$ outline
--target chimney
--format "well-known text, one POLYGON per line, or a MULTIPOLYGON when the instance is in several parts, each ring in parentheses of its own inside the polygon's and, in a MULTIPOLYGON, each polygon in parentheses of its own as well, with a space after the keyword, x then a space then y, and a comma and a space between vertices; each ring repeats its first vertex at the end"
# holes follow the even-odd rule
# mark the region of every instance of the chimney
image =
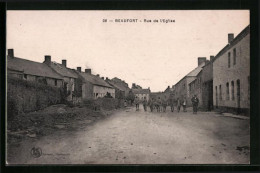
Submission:
POLYGON ((91 74, 91 69, 85 69, 85 73, 91 74))
POLYGON ((104 77, 102 77, 100 78, 104 80, 104 77))
POLYGON ((48 65, 49 67, 51 64, 51 56, 49 55, 45 55, 45 59, 44 63, 48 65))
POLYGON ((108 76, 107 78, 106 76, 106 80, 109 80, 108 76))
POLYGON ((8 49, 8 55, 13 58, 14 56, 14 50, 12 49, 8 49))
POLYGON ((81 67, 77 67, 77 71, 80 72, 81 72, 81 67))
POLYGON ((62 61, 62 65, 66 67, 68 66, 66 66, 67 62, 64 58, 62 61))
POLYGON ((100 77, 100 75, 98 74, 95 76, 100 77))
POLYGON ((230 44, 234 38, 234 34, 233 33, 229 33, 228 36, 228 43, 230 44))
POLYGON ((206 57, 198 57, 198 66, 199 66, 204 62, 206 62, 206 57))
POLYGON ((136 86, 136 84, 134 83, 132 83, 132 88, 135 88, 136 86))
POLYGON ((214 58, 215 57, 211 55, 210 58, 211 63, 212 62, 214 58))

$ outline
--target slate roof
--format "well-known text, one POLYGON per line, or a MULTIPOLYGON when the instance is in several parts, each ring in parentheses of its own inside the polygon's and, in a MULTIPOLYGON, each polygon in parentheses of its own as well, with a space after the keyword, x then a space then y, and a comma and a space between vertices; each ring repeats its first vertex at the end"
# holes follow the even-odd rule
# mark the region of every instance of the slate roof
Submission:
POLYGON ((75 78, 79 78, 78 77, 75 73, 72 73, 70 69, 69 69, 63 65, 55 62, 51 62, 51 68, 53 68, 56 72, 65 77, 75 78))
POLYGON ((150 90, 148 89, 132 89, 133 93, 136 94, 150 94, 150 90))
POLYGON ((62 76, 61 76, 48 66, 46 64, 32 61, 16 57, 13 57, 7 56, 7 67, 8 69, 23 72, 24 74, 28 74, 30 75, 46 77, 58 79, 62 79, 62 76))
POLYGON ((105 80, 102 79, 97 76, 90 74, 82 72, 78 73, 80 76, 84 78, 84 80, 85 80, 93 84, 94 85, 102 86, 110 88, 114 88, 112 86, 108 84, 105 80))
POLYGON ((205 65, 205 62, 204 62, 201 64, 196 68, 186 75, 187 76, 197 76, 201 71, 205 65))

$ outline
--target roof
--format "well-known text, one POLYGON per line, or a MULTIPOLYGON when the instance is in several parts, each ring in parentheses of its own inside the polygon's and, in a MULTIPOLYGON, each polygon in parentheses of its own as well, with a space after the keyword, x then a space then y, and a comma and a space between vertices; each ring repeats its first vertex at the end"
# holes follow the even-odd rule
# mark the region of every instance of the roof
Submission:
POLYGON ((79 75, 83 77, 83 79, 93 84, 94 85, 102 86, 110 88, 114 88, 105 81, 97 76, 90 74, 82 72, 78 73, 79 75))
POLYGON ((63 65, 55 62, 51 62, 51 68, 53 68, 56 72, 65 77, 75 78, 79 78, 78 77, 76 74, 72 73, 70 69, 69 69, 63 65))
POLYGON ((234 39, 221 50, 220 50, 218 54, 214 57, 213 62, 227 51, 236 44, 247 35, 250 33, 250 25, 249 25, 241 31, 234 39))
POLYGON ((205 62, 202 63, 196 68, 186 75, 187 76, 197 76, 201 71, 205 65, 205 62))
POLYGON ((8 69, 23 72, 24 74, 28 74, 30 75, 46 77, 58 79, 62 79, 62 76, 61 76, 48 66, 46 64, 32 61, 20 58, 7 56, 7 67, 8 69))
POLYGON ((136 94, 150 94, 150 89, 132 89, 133 93, 136 94))
POLYGON ((110 83, 109 84, 122 91, 125 91, 129 89, 129 88, 126 87, 122 85, 119 84, 121 83, 117 83, 110 80, 106 80, 106 82, 110 83))

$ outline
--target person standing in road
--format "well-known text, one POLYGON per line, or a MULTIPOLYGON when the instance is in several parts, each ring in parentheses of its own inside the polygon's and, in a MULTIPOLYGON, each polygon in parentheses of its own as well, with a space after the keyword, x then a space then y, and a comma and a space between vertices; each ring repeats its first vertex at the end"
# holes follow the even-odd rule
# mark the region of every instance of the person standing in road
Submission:
POLYGON ((162 104, 163 112, 166 112, 167 104, 166 95, 162 101, 162 104))
POLYGON ((147 110, 147 100, 145 96, 143 102, 144 111, 146 112, 147 110))
POLYGON ((199 98, 198 100, 197 95, 194 95, 191 100, 192 101, 193 109, 193 114, 197 114, 197 110, 199 102, 199 98))
POLYGON ((177 111, 179 112, 181 107, 181 103, 179 98, 177 98, 177 111))
POLYGON ((136 96, 134 101, 136 106, 136 111, 139 110, 139 97, 136 96))
POLYGON ((171 108, 171 112, 174 112, 174 99, 172 98, 170 98, 169 101, 168 101, 171 108))
POLYGON ((150 99, 149 98, 149 103, 148 104, 150 108, 151 112, 153 112, 154 104, 154 98, 150 99))
POLYGON ((183 112, 186 112, 186 106, 187 102, 185 96, 182 104, 183 108, 183 112))
POLYGON ((159 111, 157 112, 161 112, 162 110, 161 106, 162 108, 162 101, 160 97, 159 96, 157 101, 158 103, 158 109, 159 111))

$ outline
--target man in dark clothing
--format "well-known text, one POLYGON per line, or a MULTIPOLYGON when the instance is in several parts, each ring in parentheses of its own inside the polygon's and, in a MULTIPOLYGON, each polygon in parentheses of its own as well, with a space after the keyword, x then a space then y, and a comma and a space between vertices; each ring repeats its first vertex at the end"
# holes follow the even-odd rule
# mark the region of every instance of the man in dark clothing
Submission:
POLYGON ((148 104, 150 108, 151 112, 153 112, 154 104, 154 98, 150 99, 148 104))
POLYGON ((179 98, 177 98, 177 110, 179 113, 181 106, 181 102, 179 98))
POLYGON ((197 110, 199 102, 199 100, 196 95, 194 95, 191 100, 192 101, 193 109, 193 114, 197 114, 197 110))
POLYGON ((174 110, 174 99, 172 98, 170 98, 169 101, 168 101, 171 108, 171 112, 175 111, 174 110))
POLYGON ((144 111, 147 111, 147 100, 145 96, 143 102, 144 111))

